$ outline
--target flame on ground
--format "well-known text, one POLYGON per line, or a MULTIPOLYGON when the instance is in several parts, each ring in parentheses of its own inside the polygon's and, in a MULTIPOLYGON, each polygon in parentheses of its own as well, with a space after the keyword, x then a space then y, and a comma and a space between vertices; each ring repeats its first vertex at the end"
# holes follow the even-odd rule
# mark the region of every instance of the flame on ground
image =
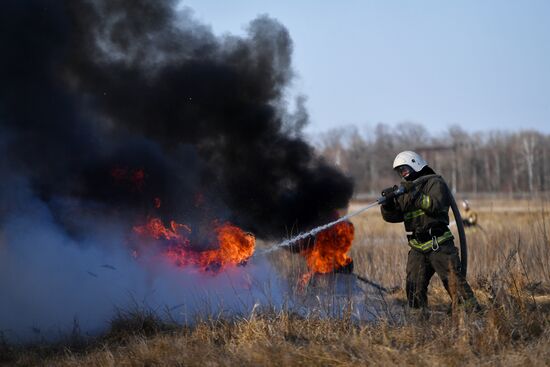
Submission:
POLYGON ((313 247, 303 250, 301 254, 305 257, 309 270, 309 272, 303 276, 299 284, 299 288, 305 287, 309 282, 315 273, 331 273, 352 263, 352 258, 347 254, 351 247, 354 236, 354 225, 350 222, 341 222, 319 233, 315 237, 315 241, 313 247))
POLYGON ((354 236, 354 227, 352 223, 348 222, 341 222, 317 234, 315 240, 314 246, 310 249, 304 250, 303 255, 305 256, 307 264, 310 270, 317 273, 330 273, 337 269, 350 264, 353 260, 347 254, 351 247, 354 236))
POLYGON ((255 247, 255 236, 244 231, 240 228, 229 223, 220 224, 215 222, 213 230, 215 237, 213 237, 215 243, 209 244, 216 248, 214 249, 199 251, 193 248, 190 236, 193 230, 187 225, 171 221, 169 226, 165 226, 159 218, 150 218, 148 222, 144 225, 134 227, 134 232, 142 236, 149 237, 163 242, 164 248, 163 253, 176 265, 182 267, 191 265, 202 268, 203 270, 218 271, 228 265, 244 265, 253 254, 255 247))

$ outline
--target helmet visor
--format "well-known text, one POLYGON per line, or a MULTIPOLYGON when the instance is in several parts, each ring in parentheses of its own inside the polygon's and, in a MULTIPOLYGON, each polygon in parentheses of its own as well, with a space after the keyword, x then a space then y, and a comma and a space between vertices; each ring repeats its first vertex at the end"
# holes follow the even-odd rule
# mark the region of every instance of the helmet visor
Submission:
POLYGON ((396 166, 395 171, 403 178, 407 178, 413 171, 413 170, 410 166, 406 165, 402 165, 397 167, 396 166))

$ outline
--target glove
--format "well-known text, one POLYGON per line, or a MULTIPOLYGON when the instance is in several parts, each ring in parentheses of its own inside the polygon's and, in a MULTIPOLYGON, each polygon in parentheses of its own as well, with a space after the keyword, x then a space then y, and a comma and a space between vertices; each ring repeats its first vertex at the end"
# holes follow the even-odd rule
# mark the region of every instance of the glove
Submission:
POLYGON ((394 186, 386 188, 387 189, 382 190, 381 195, 387 198, 388 200, 393 198, 394 196, 394 191, 398 189, 398 188, 395 184, 394 186))
POLYGON ((392 208, 395 204, 395 196, 394 192, 399 188, 395 185, 394 186, 386 188, 387 189, 382 190, 381 195, 386 198, 385 202, 382 205, 387 208, 392 208))

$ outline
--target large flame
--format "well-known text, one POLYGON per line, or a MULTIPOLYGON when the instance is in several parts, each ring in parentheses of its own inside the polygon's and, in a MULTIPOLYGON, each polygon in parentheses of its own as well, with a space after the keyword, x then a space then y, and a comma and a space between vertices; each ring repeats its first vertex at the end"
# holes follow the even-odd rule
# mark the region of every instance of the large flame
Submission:
POLYGON ((190 237, 192 230, 190 226, 171 221, 169 226, 165 226, 159 218, 150 218, 146 224, 134 227, 134 231, 140 235, 152 238, 158 241, 162 241, 164 254, 176 265, 182 267, 190 265, 196 266, 206 270, 217 271, 228 265, 243 265, 253 255, 255 247, 255 236, 244 231, 240 228, 229 223, 214 223, 212 231, 214 235, 210 240, 214 242, 208 244, 215 249, 210 249, 201 251, 194 248, 190 237))
POLYGON ((311 273, 330 273, 338 269, 348 265, 353 261, 347 254, 351 247, 354 236, 354 225, 350 222, 341 222, 317 234, 315 240, 313 247, 306 249, 302 253, 305 258, 311 273))

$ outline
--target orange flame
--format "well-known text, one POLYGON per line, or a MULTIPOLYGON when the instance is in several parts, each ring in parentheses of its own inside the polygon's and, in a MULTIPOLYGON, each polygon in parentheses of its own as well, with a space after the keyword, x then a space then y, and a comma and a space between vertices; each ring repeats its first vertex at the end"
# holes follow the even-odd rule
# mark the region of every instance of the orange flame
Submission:
POLYGON ((312 248, 304 250, 302 253, 306 259, 307 264, 311 272, 320 273, 328 273, 350 264, 353 260, 347 254, 351 247, 354 236, 354 225, 350 222, 341 222, 317 234, 312 248))
POLYGON ((255 247, 255 236, 244 231, 238 227, 228 223, 221 224, 215 223, 213 231, 216 235, 216 249, 198 251, 192 248, 189 236, 192 232, 191 228, 187 225, 171 221, 169 227, 164 226, 162 222, 159 218, 150 218, 148 222, 144 225, 134 227, 134 232, 142 236, 147 236, 159 241, 164 240, 168 242, 164 251, 165 255, 176 265, 181 267, 191 265, 197 266, 207 270, 217 271, 228 265, 238 265, 245 264, 248 259, 253 255, 255 247))
POLYGON ((170 222, 170 227, 165 227, 162 222, 159 218, 151 218, 145 225, 141 226, 136 226, 133 228, 135 232, 143 236, 147 235, 157 240, 161 239, 172 240, 183 243, 189 243, 188 239, 184 235, 180 233, 180 229, 184 229, 186 232, 191 233, 191 228, 184 224, 180 224, 173 221, 170 222))

